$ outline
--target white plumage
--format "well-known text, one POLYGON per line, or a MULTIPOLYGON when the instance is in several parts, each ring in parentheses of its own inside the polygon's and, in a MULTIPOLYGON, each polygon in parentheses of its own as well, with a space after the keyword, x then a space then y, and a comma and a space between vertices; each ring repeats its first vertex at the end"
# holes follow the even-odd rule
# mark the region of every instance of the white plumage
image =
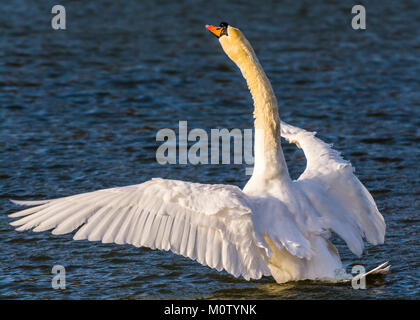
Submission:
POLYGON ((85 239, 107 243, 127 244, 171 251, 196 260, 200 263, 220 271, 224 270, 236 277, 241 276, 248 280, 271 275, 279 282, 306 279, 336 279, 342 267, 338 252, 328 239, 333 231, 342 238, 353 253, 359 256, 363 253, 363 238, 373 244, 384 243, 385 223, 370 194, 353 173, 353 169, 350 163, 342 159, 339 153, 316 137, 314 133, 292 126, 278 119, 277 106, 271 87, 250 45, 239 30, 228 26, 225 34, 219 39, 227 55, 238 65, 246 79, 254 100, 255 107, 256 129, 263 129, 264 137, 255 144, 255 168, 253 176, 243 190, 231 185, 211 185, 163 179, 154 179, 138 185, 101 190, 52 200, 34 201, 13 201, 18 204, 36 206, 10 215, 18 220, 10 223, 20 231, 31 229, 37 232, 52 229, 52 234, 66 234, 78 229, 74 236, 75 240, 85 239), (296 181, 291 181, 281 150, 280 135, 303 149, 307 160, 307 168, 296 181))
POLYGON ((140 185, 107 189, 48 201, 38 206, 12 214, 11 217, 25 217, 12 223, 20 231, 34 228, 38 232, 52 229, 53 234, 63 234, 68 233, 82 226, 74 236, 75 240, 87 239, 91 241, 101 241, 105 243, 132 244, 138 247, 145 246, 155 249, 169 250, 198 261, 202 264, 219 270, 223 269, 237 277, 242 275, 246 279, 257 279, 264 275, 270 274, 266 264, 266 252, 264 246, 256 240, 251 217, 252 212, 250 200, 238 187, 226 185, 210 185, 163 179, 153 179, 140 185))

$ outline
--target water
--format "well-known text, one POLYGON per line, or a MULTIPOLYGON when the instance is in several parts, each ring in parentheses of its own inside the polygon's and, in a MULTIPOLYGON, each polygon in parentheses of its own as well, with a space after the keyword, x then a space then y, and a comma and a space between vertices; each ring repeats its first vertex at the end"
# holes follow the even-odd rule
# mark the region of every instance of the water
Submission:
MULTIPOLYGON (((60 1, 67 8, 67 31, 53 31, 50 26, 51 10, 56 1, 15 0, 2 4, 0 52, 0 240, 1 244, 0 297, 9 299, 46 298, 132 299, 153 298, 344 299, 419 298, 419 230, 420 184, 418 180, 420 80, 420 4, 415 1, 370 1, 367 5, 367 31, 354 31, 350 26, 352 1, 297 2, 289 1, 274 3, 223 1, 127 1, 123 4, 115 1, 60 1), (377 247, 369 246, 361 258, 355 257, 339 239, 334 239, 349 273, 352 265, 361 263, 369 269, 386 260, 391 261, 393 273, 368 285, 368 290, 354 290, 348 285, 336 285, 307 281, 277 285, 271 277, 249 282, 204 267, 193 261, 170 253, 132 247, 71 240, 72 235, 54 236, 49 233, 17 232, 9 225, 7 214, 18 209, 6 199, 34 199, 53 198, 110 187, 137 184, 155 176, 207 183, 227 183, 243 187, 248 178, 243 165, 159 165, 155 159, 157 130, 164 128, 177 128, 179 120, 187 120, 189 128, 252 128, 252 101, 240 73, 223 53, 217 40, 204 29, 204 24, 215 24, 225 21, 242 29, 253 46, 276 91, 281 118, 290 123, 318 133, 322 139, 334 144, 355 167, 359 178, 371 192, 387 223, 386 244, 377 247), (51 269, 56 263, 66 267, 67 290, 51 290, 51 269)), ((286 143, 284 149, 292 176, 296 178, 306 165, 302 152, 286 143)))

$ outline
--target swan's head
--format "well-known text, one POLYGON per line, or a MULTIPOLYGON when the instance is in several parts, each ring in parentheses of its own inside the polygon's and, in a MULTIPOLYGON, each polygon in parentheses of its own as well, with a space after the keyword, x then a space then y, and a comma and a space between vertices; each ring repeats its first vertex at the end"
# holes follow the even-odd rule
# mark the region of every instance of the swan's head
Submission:
POLYGON ((241 62, 242 61, 247 58, 253 58, 255 54, 251 46, 245 37, 240 30, 236 28, 231 26, 227 22, 222 22, 218 27, 210 25, 206 25, 206 28, 214 35, 218 38, 221 45, 224 51, 233 62, 240 66, 241 62))

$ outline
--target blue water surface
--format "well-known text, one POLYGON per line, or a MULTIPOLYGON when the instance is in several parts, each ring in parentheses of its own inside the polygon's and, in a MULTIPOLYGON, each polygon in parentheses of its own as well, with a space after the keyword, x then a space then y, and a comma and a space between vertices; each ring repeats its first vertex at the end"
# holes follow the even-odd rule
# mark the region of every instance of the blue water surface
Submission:
MULTIPOLYGON (((133 299, 156 298, 319 299, 419 299, 419 232, 420 182, 419 178, 420 106, 420 3, 416 1, 366 1, 367 29, 355 31, 351 27, 353 1, 141 1, 59 1, 67 10, 67 30, 51 29, 51 9, 56 1, 11 0, 0 4, 0 299, 133 299), (340 239, 334 239, 348 272, 355 263, 370 268, 389 260, 392 265, 392 274, 369 283, 367 290, 353 290, 349 284, 337 285, 306 281, 278 285, 270 276, 250 283, 200 265, 194 261, 171 253, 124 245, 72 240, 72 235, 55 236, 48 232, 15 232, 7 215, 19 209, 7 199, 39 199, 60 197, 104 188, 141 183, 154 177, 160 177, 205 183, 227 183, 243 187, 249 177, 245 173, 245 165, 161 165, 156 162, 156 133, 163 128, 177 129, 179 120, 187 120, 189 128, 202 128, 209 132, 213 128, 252 128, 252 100, 240 73, 222 51, 217 40, 205 30, 204 24, 216 24, 224 20, 242 30, 253 46, 273 86, 278 99, 280 117, 289 123, 318 133, 319 137, 335 146, 353 164, 360 179, 371 192, 387 223, 385 245, 367 247, 361 258, 354 256, 340 239), (66 290, 51 289, 52 267, 57 263, 66 267, 66 290)), ((296 179, 306 166, 303 152, 285 142, 284 148, 291 175, 296 179)))

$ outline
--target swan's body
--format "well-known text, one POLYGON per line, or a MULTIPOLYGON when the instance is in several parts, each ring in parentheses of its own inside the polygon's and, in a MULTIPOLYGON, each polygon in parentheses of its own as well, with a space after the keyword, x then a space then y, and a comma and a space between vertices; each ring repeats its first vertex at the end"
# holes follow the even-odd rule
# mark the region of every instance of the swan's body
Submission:
POLYGON ((10 223, 20 230, 42 231, 52 229, 54 234, 69 233, 82 226, 75 234, 74 239, 131 244, 172 251, 219 270, 223 269, 236 277, 242 276, 246 279, 258 279, 265 275, 272 275, 277 282, 306 279, 336 279, 343 267, 337 250, 329 240, 332 231, 342 237, 352 252, 359 256, 363 253, 363 238, 373 244, 384 243, 385 223, 370 194, 354 175, 352 165, 341 158, 339 154, 312 133, 279 121, 277 102, 271 86, 251 46, 239 30, 224 24, 219 28, 208 26, 210 30, 217 35, 226 54, 237 64, 246 80, 254 101, 254 111, 256 135, 255 149, 255 163, 253 175, 242 191, 237 186, 223 185, 210 185, 163 179, 154 179, 138 185, 108 189, 53 200, 20 202, 16 203, 36 206, 10 215, 21 219, 10 223), (307 168, 295 182, 290 178, 282 150, 280 136, 301 146, 307 159, 307 168))

